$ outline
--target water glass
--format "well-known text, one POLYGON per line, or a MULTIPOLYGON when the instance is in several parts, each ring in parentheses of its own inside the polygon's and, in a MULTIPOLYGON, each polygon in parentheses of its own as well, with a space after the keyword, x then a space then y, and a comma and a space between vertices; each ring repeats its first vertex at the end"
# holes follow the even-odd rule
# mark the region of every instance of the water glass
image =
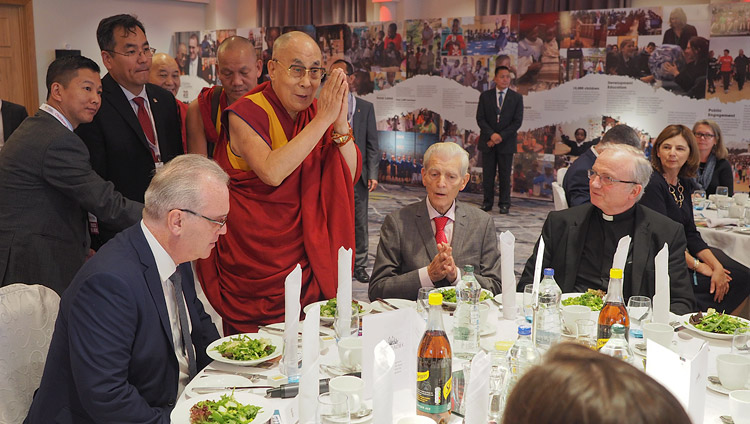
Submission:
POLYGON ((740 226, 746 227, 750 227, 750 204, 749 204, 745 206, 743 215, 744 217, 740 222, 740 226))
POLYGON ((636 338, 643 338, 643 330, 642 328, 644 324, 651 322, 652 316, 652 303, 650 298, 645 296, 631 296, 628 301, 627 307, 627 311, 630 318, 630 335, 636 338))
POLYGON ((728 187, 724 186, 717 186, 716 193, 717 197, 718 196, 728 197, 729 191, 728 192, 728 187))
POLYGON ((353 336, 358 336, 359 332, 359 305, 352 305, 351 318, 348 322, 343 322, 339 317, 338 309, 337 308, 334 314, 334 329, 337 339, 353 336))
POLYGON ((692 202, 695 210, 701 211, 705 208, 706 202, 706 194, 705 190, 695 190, 692 195, 692 202))
POLYGON ((416 301, 416 307, 417 311, 422 318, 426 321, 428 319, 429 305, 428 301, 430 293, 436 289, 429 287, 423 287, 419 289, 416 301))
POLYGON ((585 346, 593 350, 596 350, 596 345, 595 332, 598 324, 594 321, 589 319, 580 319, 576 321, 576 327, 577 331, 576 336, 576 342, 585 346))
POLYGON ((736 329, 733 335, 732 344, 732 353, 750 357, 750 328, 745 327, 736 329))
POLYGON ((452 411, 461 415, 464 416, 466 412, 466 404, 464 395, 468 389, 470 378, 471 361, 464 362, 461 370, 454 371, 452 375, 452 400, 453 406, 452 411))
POLYGON ((525 317, 528 322, 532 322, 531 321, 533 315, 533 311, 532 307, 533 303, 533 284, 528 284, 524 287, 523 302, 523 308, 525 317))
POLYGON ((346 394, 340 393, 329 393, 319 394, 316 416, 316 424, 350 423, 350 418, 348 404, 348 398, 346 394))
POLYGON ((723 218, 728 217, 728 211, 730 206, 733 202, 732 199, 727 196, 717 196, 717 200, 716 205, 717 205, 718 217, 723 218))

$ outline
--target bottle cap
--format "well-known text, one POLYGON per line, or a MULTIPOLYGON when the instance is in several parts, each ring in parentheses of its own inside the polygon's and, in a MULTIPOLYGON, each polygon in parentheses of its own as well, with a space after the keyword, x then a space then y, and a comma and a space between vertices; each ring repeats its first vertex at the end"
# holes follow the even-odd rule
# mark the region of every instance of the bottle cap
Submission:
POLYGON ((474 268, 473 265, 464 265, 463 269, 465 273, 472 273, 474 272, 474 268))
POLYGON ((512 341, 497 341, 494 346, 496 351, 502 352, 507 351, 512 347, 513 343, 512 341))
POLYGON ((554 269, 550 268, 545 268, 543 272, 543 275, 546 276, 554 276, 554 269))
POLYGON ((612 327, 612 332, 615 334, 624 334, 625 332, 625 326, 624 326, 621 324, 613 324, 612 327))
POLYGON ((428 301, 429 305, 442 305, 443 302, 443 298, 442 293, 438 292, 433 292, 429 294, 429 296, 428 301))
POLYGON ((523 324, 518 326, 518 334, 521 335, 530 335, 531 333, 531 327, 527 324, 523 324))
POLYGON ((623 269, 613 268, 611 269, 610 270, 610 278, 622 279, 623 277, 623 269))

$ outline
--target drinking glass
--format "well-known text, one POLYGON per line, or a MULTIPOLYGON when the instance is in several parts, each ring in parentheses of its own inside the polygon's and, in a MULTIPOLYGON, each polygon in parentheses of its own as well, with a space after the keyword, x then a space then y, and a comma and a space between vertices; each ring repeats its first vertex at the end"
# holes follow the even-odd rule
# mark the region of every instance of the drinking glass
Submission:
POLYGON ((721 196, 728 197, 728 187, 724 186, 717 186, 716 192, 717 196, 721 196))
POLYGON ((643 338, 643 331, 642 326, 647 323, 651 322, 652 316, 652 303, 650 298, 645 296, 631 296, 628 301, 627 307, 627 311, 630 318, 630 335, 636 338, 643 338))
POLYGON ((695 190, 692 195, 692 200, 694 209, 700 211, 704 209, 706 201, 706 194, 705 190, 695 190))
POLYGON ((726 218, 728 215, 728 210, 733 201, 727 196, 718 196, 716 204, 717 206, 718 217, 722 218, 726 218))
POLYGON ((749 204, 745 206, 743 215, 744 217, 740 222, 740 226, 745 227, 750 227, 750 204, 749 204))
POLYGON ((419 289, 417 299, 416 301, 417 311, 422 318, 426 321, 428 318, 429 308, 429 304, 428 302, 429 298, 429 294, 436 289, 429 287, 424 287, 419 289))
POLYGON ((595 332, 597 324, 595 321, 588 319, 580 319, 576 321, 576 327, 577 331, 576 336, 576 342, 590 348, 591 349, 596 350, 595 332))
POLYGON ((471 360, 463 363, 462 369, 452 373, 452 390, 453 404, 452 411, 461 415, 464 416, 466 412, 466 400, 464 396, 468 388, 470 378, 471 360))
POLYGON ((357 336, 359 333, 359 305, 353 305, 349 322, 343 322, 339 317, 338 309, 337 308, 334 314, 334 329, 337 339, 339 339, 351 336, 357 336))
POLYGON ((739 328, 735 330, 732 341, 732 353, 741 355, 746 356, 750 356, 750 328, 739 328))
POLYGON ((533 305, 533 296, 532 298, 533 290, 533 284, 528 284, 524 287, 523 302, 523 308, 525 317, 528 322, 531 322, 533 314, 532 303, 533 305))
POLYGON ((319 394, 316 416, 316 424, 350 423, 350 418, 348 404, 348 398, 346 394, 340 393, 329 393, 319 394))

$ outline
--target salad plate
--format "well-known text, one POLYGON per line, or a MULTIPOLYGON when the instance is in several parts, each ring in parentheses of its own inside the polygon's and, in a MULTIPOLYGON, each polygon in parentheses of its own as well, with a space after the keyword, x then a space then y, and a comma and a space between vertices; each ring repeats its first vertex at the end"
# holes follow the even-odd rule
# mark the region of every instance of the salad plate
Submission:
MULTIPOLYGON (((686 328, 704 337, 709 338, 721 340, 726 340, 731 341, 733 337, 733 333, 717 333, 705 331, 697 328, 689 322, 690 318, 695 313, 688 313, 680 317, 680 322, 684 324, 686 328)), ((727 314, 724 314, 736 319, 740 322, 750 325, 750 321, 743 318, 727 314)), ((708 313, 704 312, 704 316, 708 313)))
POLYGON ((219 362, 235 365, 246 366, 254 366, 278 357, 282 354, 283 344, 282 338, 271 334, 248 333, 224 337, 213 342, 206 348, 206 353, 210 358, 219 362), (237 360, 224 357, 217 349, 222 343, 231 341, 239 338, 245 336, 250 339, 256 340, 261 339, 269 340, 271 345, 276 349, 270 354, 257 359, 245 360, 237 360))
MULTIPOLYGON (((172 423, 179 424, 193 424, 191 421, 191 408, 199 402, 204 401, 220 401, 223 395, 232 395, 231 391, 219 392, 199 396, 177 403, 170 416, 172 423)), ((260 424, 265 423, 270 420, 273 415, 274 410, 269 401, 262 396, 245 392, 234 392, 233 395, 236 402, 245 405, 251 404, 262 408, 251 422, 260 424)))
MULTIPOLYGON (((456 299, 455 287, 442 287, 435 289, 443 294, 443 305, 450 308, 456 308, 456 302, 446 300, 446 297, 450 299, 456 299)), ((480 302, 491 300, 494 296, 491 291, 486 289, 482 288, 480 296, 480 302)))
MULTIPOLYGON (((330 301, 326 300, 315 302, 304 307, 303 310, 306 314, 314 305, 320 305, 321 309, 320 322, 326 324, 332 324, 334 320, 333 313, 326 315, 324 307, 330 301)), ((360 306, 360 316, 368 314, 372 311, 372 305, 369 303, 361 301, 356 301, 360 306)))

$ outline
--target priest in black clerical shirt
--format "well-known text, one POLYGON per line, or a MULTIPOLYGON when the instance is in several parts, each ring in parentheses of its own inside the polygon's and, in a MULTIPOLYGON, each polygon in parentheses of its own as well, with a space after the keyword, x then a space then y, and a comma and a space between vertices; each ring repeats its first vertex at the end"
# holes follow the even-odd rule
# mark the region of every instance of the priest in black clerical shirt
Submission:
MULTIPOLYGON (((630 296, 639 295, 653 297, 655 290, 655 267, 654 258, 666 242, 669 248, 670 310, 679 315, 694 311, 697 307, 684 257, 686 246, 684 232, 679 224, 637 203, 642 195, 651 173, 651 166, 640 150, 627 145, 612 145, 600 154, 589 173, 589 187, 591 195, 591 203, 556 212, 550 212, 542 229, 542 236, 545 242, 543 266, 555 269, 556 279, 563 292, 585 292, 587 288, 607 290, 609 271, 617 245, 621 237, 628 234, 632 238, 624 271, 623 294, 626 301, 630 296)), ((519 282, 519 290, 532 282, 537 247, 529 258, 519 282)))

